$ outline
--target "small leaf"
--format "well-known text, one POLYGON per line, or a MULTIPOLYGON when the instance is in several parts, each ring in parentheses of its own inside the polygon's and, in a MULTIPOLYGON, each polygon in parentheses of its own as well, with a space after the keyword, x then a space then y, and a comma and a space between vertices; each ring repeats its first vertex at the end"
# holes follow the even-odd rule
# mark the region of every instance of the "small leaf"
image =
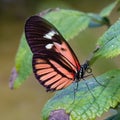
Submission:
POLYGON ((86 82, 84 81, 79 82, 77 92, 76 90, 75 97, 75 101, 74 98, 74 91, 76 87, 76 84, 74 83, 70 86, 67 88, 57 92, 54 97, 50 99, 44 107, 42 112, 43 120, 48 120, 50 113, 57 110, 61 110, 61 109, 66 111, 66 113, 70 115, 70 119, 73 120, 88 120, 86 119, 92 120, 96 118, 97 116, 101 116, 104 111, 108 111, 110 107, 114 107, 113 108, 120 102, 120 79, 119 81, 120 75, 120 70, 112 70, 114 71, 110 71, 96 78, 99 83, 94 79, 86 80, 86 82), (102 85, 98 84, 101 83, 102 85), (87 85, 86 84, 87 81, 87 85), (88 87, 86 86, 88 85, 88 87), (87 88, 89 87, 89 89, 87 88))
POLYGON ((14 87, 14 82, 18 76, 18 74, 15 67, 14 67, 11 72, 10 80, 9 82, 9 86, 12 90, 14 87))
POLYGON ((116 6, 118 2, 117 0, 116 1, 112 3, 106 7, 100 12, 100 16, 105 17, 109 16, 112 11, 116 6))
POLYGON ((100 13, 100 14, 87 13, 89 14, 87 15, 91 17, 91 21, 90 22, 89 27, 99 27, 103 25, 108 25, 106 26, 110 27, 110 22, 108 18, 107 18, 110 14, 112 11, 116 6, 118 2, 119 1, 116 1, 114 2, 103 9, 100 13))
POLYGON ((31 73, 32 71, 32 64, 31 66, 32 62, 31 63, 32 59, 32 54, 29 47, 28 46, 28 45, 25 39, 25 35, 23 33, 21 40, 19 48, 16 56, 15 65, 16 72, 17 76, 11 79, 10 87, 13 88, 18 88, 25 80, 31 73))
POLYGON ((109 28, 108 31, 106 31, 102 37, 100 37, 97 43, 97 45, 99 48, 97 51, 96 53, 95 51, 94 58, 103 57, 109 58, 110 57, 114 57, 120 54, 120 20, 119 20, 109 28))
POLYGON ((110 22, 108 18, 107 17, 103 17, 98 14, 88 13, 88 15, 91 19, 90 24, 89 22, 89 27, 94 28, 95 27, 99 27, 105 25, 107 25, 109 27, 110 26, 110 22))

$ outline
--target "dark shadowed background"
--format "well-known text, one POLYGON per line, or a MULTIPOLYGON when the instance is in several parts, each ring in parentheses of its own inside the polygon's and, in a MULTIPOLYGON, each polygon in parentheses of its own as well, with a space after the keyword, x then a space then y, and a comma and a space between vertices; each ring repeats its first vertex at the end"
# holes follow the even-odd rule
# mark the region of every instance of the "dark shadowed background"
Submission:
MULTIPOLYGON (((87 12, 92 12, 99 13, 99 11, 113 1, 114 0, 100 0, 102 1, 94 0, 59 0, 36 0, 38 1, 32 0, 0 0, 0 120, 27 120, 25 119, 32 120, 41 120, 41 111, 44 105, 47 101, 53 94, 54 93, 49 93, 45 92, 45 89, 41 86, 39 84, 32 74, 19 89, 13 90, 12 91, 9 87, 9 77, 12 69, 14 65, 15 56, 20 40, 24 27, 25 20, 30 16, 43 10, 50 8, 56 8, 56 7, 68 9, 73 9, 82 11, 87 12)), ((95 44, 100 35, 102 35, 107 28, 108 27, 100 27, 102 28, 87 29, 87 30, 82 32, 79 36, 70 41, 69 42, 77 55, 80 61, 80 63, 83 63, 85 59, 89 56, 90 52, 91 51, 95 48, 95 44)), ((99 75, 110 69, 118 67, 118 61, 119 61, 116 57, 116 59, 107 60, 103 59, 96 61, 92 68, 93 68, 93 74, 95 75, 99 75)), ((117 20, 118 16, 115 9, 110 17, 112 23, 117 20)))

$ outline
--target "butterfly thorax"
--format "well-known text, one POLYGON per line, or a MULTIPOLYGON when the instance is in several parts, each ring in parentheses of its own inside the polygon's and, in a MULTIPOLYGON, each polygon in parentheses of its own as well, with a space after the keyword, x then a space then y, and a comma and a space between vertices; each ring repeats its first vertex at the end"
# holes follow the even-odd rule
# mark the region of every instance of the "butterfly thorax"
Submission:
POLYGON ((87 73, 90 68, 88 62, 86 62, 82 65, 81 66, 80 70, 76 73, 75 79, 76 77, 76 82, 77 82, 84 78, 84 76, 87 70, 87 73))

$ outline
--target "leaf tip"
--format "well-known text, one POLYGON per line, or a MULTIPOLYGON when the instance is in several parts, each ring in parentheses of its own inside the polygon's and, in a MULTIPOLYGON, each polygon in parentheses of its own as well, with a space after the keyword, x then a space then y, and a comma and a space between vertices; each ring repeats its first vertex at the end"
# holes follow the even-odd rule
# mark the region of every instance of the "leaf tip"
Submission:
POLYGON ((61 9, 59 8, 52 8, 54 9, 51 8, 46 10, 45 10, 37 14, 37 15, 41 17, 51 12, 58 11, 61 9))
POLYGON ((18 74, 15 67, 14 67, 11 72, 9 84, 9 87, 12 89, 14 89, 14 83, 18 75, 18 74))

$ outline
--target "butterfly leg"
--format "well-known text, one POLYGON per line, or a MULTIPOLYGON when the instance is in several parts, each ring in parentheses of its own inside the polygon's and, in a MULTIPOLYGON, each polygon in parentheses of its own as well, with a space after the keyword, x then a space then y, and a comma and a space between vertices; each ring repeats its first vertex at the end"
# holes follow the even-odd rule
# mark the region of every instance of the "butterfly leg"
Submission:
POLYGON ((91 75, 95 80, 98 84, 104 87, 106 86, 102 84, 101 84, 95 77, 92 73, 91 75))
POLYGON ((94 100, 96 99, 91 90, 86 80, 86 79, 83 78, 83 80, 84 80, 89 92, 90 92, 94 100))
POLYGON ((78 82, 74 82, 73 84, 75 84, 73 88, 73 100, 72 105, 75 101, 76 97, 76 93, 78 89, 78 82))
POLYGON ((92 76, 97 83, 102 86, 105 87, 105 85, 101 84, 91 72, 90 74, 89 74, 83 77, 85 78, 91 76, 92 76))

